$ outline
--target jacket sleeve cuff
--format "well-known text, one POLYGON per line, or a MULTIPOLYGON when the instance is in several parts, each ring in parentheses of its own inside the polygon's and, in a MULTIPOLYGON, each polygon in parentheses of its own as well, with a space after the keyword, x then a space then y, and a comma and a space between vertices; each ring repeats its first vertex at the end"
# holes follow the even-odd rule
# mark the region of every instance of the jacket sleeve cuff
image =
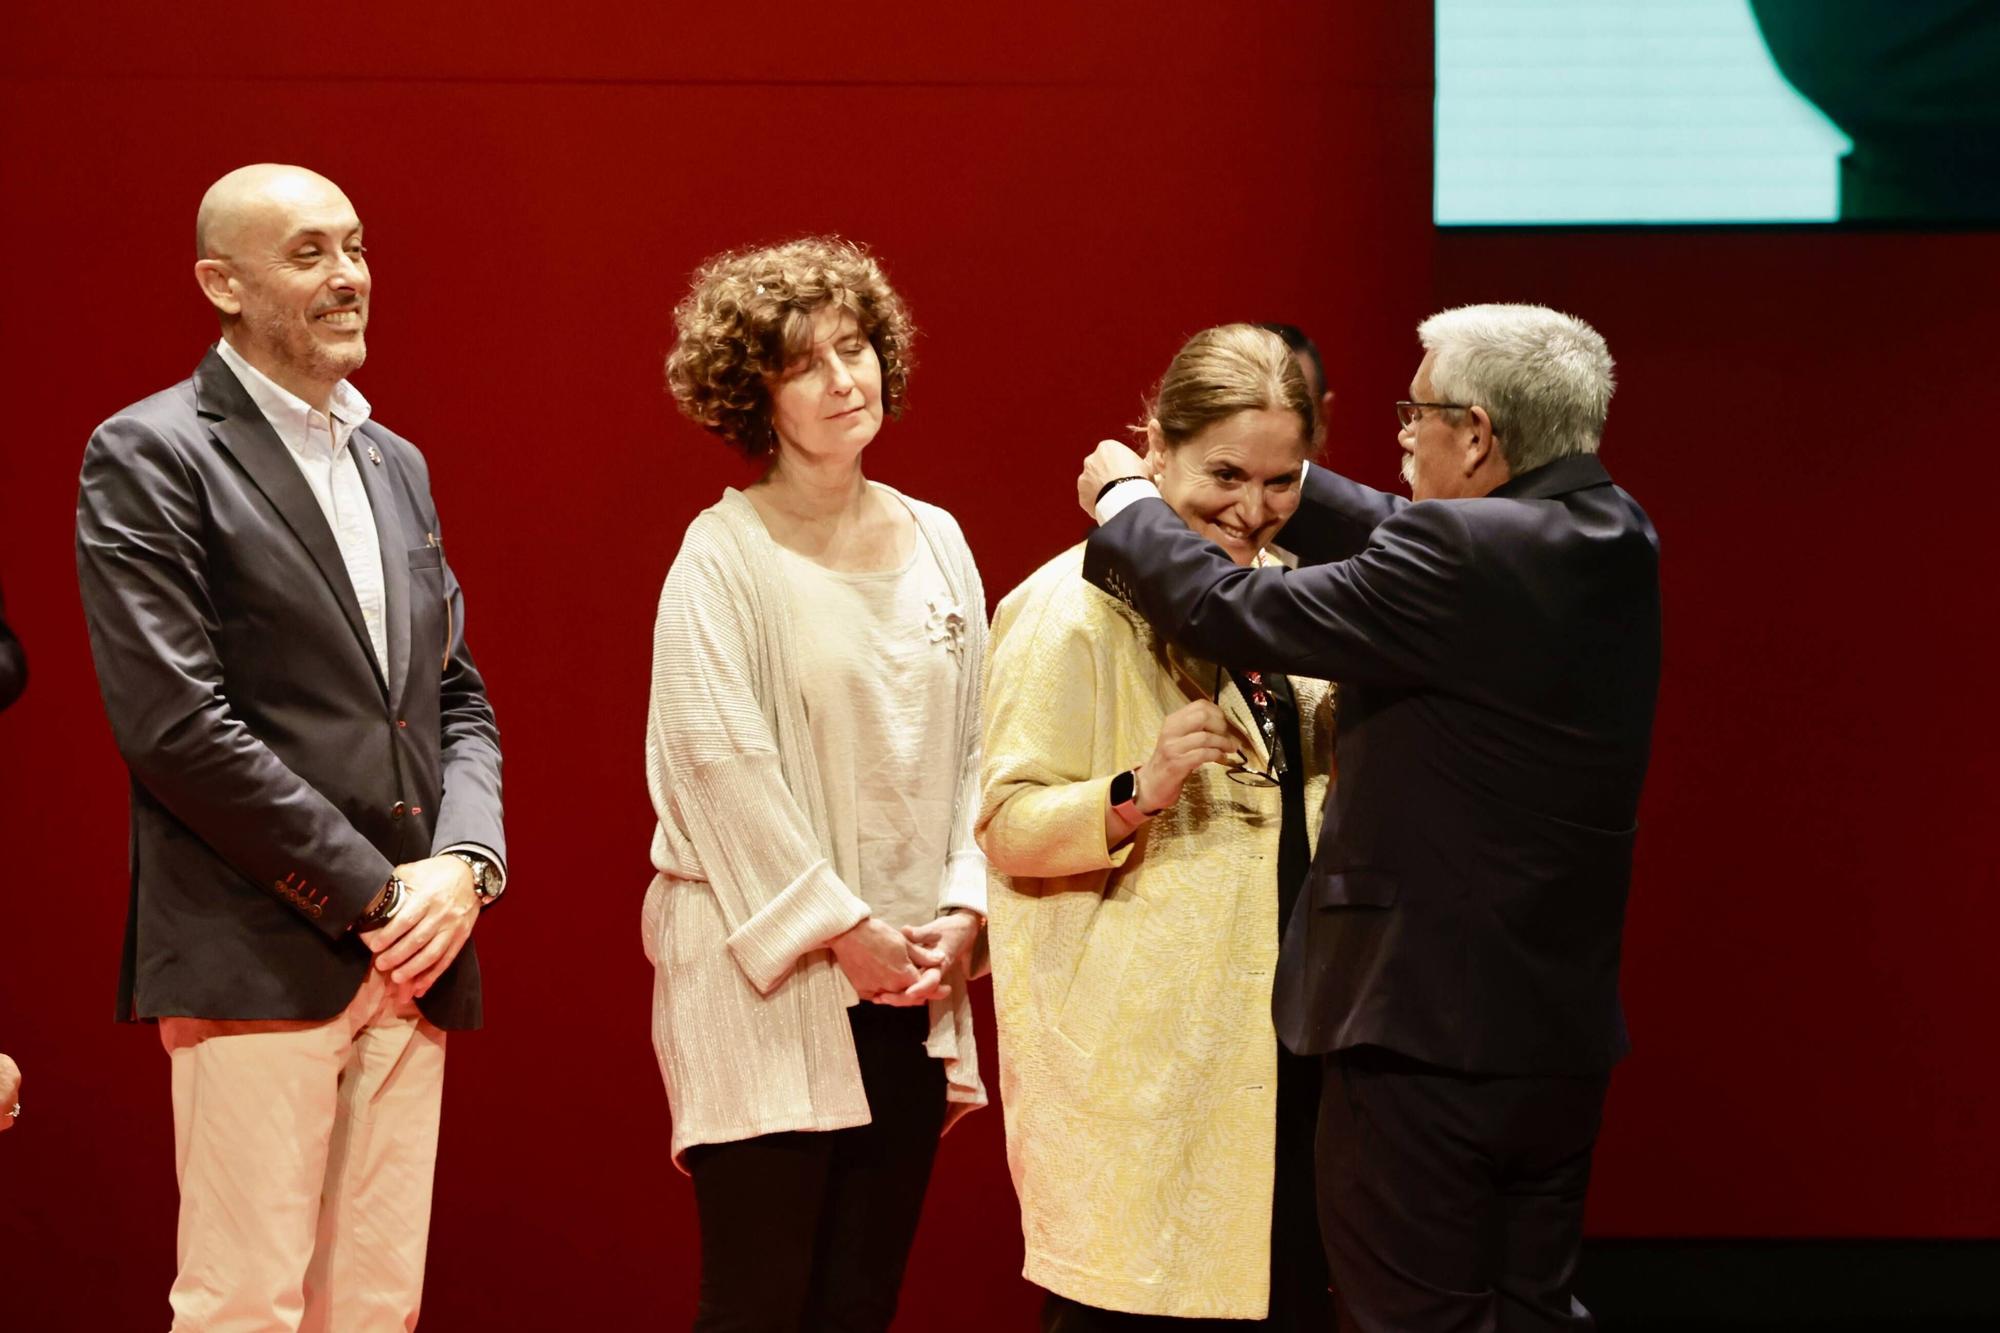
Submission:
POLYGON ((985 856, 975 848, 949 854, 937 907, 939 915, 957 908, 968 909, 983 918, 987 915, 987 880, 988 868, 985 856))
POLYGON ((728 938, 727 945, 741 969, 760 993, 769 993, 788 974, 801 956, 826 944, 870 915, 870 908, 841 882, 828 862, 821 859, 740 925, 728 938))

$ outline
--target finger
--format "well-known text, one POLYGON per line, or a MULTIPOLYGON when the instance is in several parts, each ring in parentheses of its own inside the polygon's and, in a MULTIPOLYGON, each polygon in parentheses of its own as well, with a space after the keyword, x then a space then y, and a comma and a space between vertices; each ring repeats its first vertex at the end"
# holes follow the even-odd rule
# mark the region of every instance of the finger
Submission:
POLYGON ((383 925, 372 930, 361 933, 360 938, 370 950, 378 955, 385 949, 391 946, 414 926, 420 913, 410 910, 411 905, 406 901, 405 908, 383 925))
POLYGON ((414 977, 410 983, 415 996, 422 997, 455 962, 469 936, 468 932, 451 932, 456 938, 448 949, 436 962, 414 977))
POLYGON ((905 1006, 912 1006, 927 1002, 936 995, 942 983, 942 977, 939 970, 932 968, 926 970, 916 984, 896 996, 887 998, 887 1002, 905 1006))
POLYGON ((393 971, 428 944, 433 936, 438 933, 438 922, 430 913, 419 910, 415 914, 408 929, 392 944, 377 954, 376 965, 379 970, 393 971))
POLYGON ((942 967, 948 956, 944 950, 912 942, 908 947, 910 959, 920 968, 935 968, 942 967))
POLYGON ((400 984, 411 982, 449 952, 453 952, 454 931, 440 930, 433 934, 423 947, 391 971, 390 976, 391 981, 400 984))

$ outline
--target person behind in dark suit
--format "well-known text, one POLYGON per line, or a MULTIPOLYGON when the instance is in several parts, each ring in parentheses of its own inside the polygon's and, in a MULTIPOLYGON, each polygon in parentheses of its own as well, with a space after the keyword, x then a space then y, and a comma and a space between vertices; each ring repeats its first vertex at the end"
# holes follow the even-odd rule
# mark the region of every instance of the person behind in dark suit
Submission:
POLYGON ((1296 325, 1279 322, 1265 322, 1257 326, 1278 336, 1292 354, 1307 384, 1314 406, 1314 419, 1310 437, 1315 448, 1324 445, 1326 423, 1330 416, 1334 395, 1328 384, 1323 358, 1314 340, 1296 325))
POLYGON ((1278 1034, 1295 1053, 1325 1053, 1317 1168, 1321 1219, 1344 1328, 1368 1333, 1591 1328, 1572 1292, 1591 1159, 1610 1069, 1628 1048, 1617 988, 1621 930, 1659 674, 1658 542, 1648 517, 1596 459, 1613 381, 1605 341, 1582 321, 1536 306, 1474 306, 1434 315, 1418 329, 1425 354, 1397 418, 1410 504, 1315 467, 1279 543, 1300 560, 1297 570, 1241 568, 1156 499, 1137 456, 1117 442, 1100 443, 1077 482, 1079 498, 1102 522, 1087 544, 1084 576, 1133 605, 1173 643, 1225 665, 1335 678, 1341 694, 1337 773, 1314 862, 1283 945, 1273 1005, 1278 1034))
POLYGON ((347 377, 363 364, 372 282, 358 216, 334 183, 298 167, 262 165, 231 171, 207 191, 198 214, 196 281, 220 317, 222 337, 187 379, 120 412, 96 430, 83 456, 76 553, 91 646, 111 729, 130 771, 132 875, 117 1017, 156 1021, 170 1060, 180 1204, 173 1329, 414 1328, 420 1303, 447 1031, 479 1025, 481 980, 469 936, 504 876, 499 739, 484 684, 466 647, 463 596, 444 551, 424 457, 380 424, 347 377))
POLYGON ((7 709, 21 696, 27 684, 28 670, 25 652, 18 638, 9 627, 5 619, 4 596, 0 596, 0 711, 7 709))

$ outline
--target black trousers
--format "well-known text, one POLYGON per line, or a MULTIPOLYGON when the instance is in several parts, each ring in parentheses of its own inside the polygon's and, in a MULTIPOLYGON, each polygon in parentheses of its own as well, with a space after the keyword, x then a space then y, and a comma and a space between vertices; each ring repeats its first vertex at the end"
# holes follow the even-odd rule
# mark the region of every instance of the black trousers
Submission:
POLYGON ((892 1319, 946 1113, 944 1068, 923 1050, 929 1024, 925 1007, 898 1008, 862 1003, 848 1010, 872 1120, 868 1125, 826 1132, 791 1132, 690 1148, 683 1158, 693 1178, 701 1237, 701 1274, 696 1333, 885 1333, 892 1319))
POLYGON ((1318 1143, 1320 1213, 1343 1328, 1353 1333, 1518 1333, 1595 1328, 1594 1322, 1572 1294, 1592 1154, 1609 1077, 1478 1076, 1446 1070, 1370 1047, 1325 1056, 1318 1143))
POLYGON ((1263 1320, 1188 1319, 1102 1310, 1049 1292, 1040 1319, 1043 1333, 1239 1333, 1263 1328, 1278 1333, 1327 1333, 1334 1328, 1332 1301, 1314 1198, 1314 1145, 1322 1078, 1320 1058, 1297 1056, 1279 1047, 1272 1232, 1270 1314, 1263 1320))

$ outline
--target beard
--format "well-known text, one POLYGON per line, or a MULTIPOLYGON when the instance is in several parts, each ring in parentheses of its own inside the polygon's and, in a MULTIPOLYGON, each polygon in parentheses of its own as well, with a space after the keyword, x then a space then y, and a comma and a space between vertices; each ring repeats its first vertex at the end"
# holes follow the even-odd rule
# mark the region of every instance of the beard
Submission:
POLYGON ((1405 485, 1413 491, 1416 479, 1416 466, 1414 453, 1403 453, 1400 465, 1400 476, 1405 485))
POLYGON ((345 344, 336 346, 321 342, 295 313, 273 308, 259 310, 251 319, 259 340, 266 346, 278 350, 286 361, 315 380, 338 381, 360 369, 366 358, 365 333, 345 344))

